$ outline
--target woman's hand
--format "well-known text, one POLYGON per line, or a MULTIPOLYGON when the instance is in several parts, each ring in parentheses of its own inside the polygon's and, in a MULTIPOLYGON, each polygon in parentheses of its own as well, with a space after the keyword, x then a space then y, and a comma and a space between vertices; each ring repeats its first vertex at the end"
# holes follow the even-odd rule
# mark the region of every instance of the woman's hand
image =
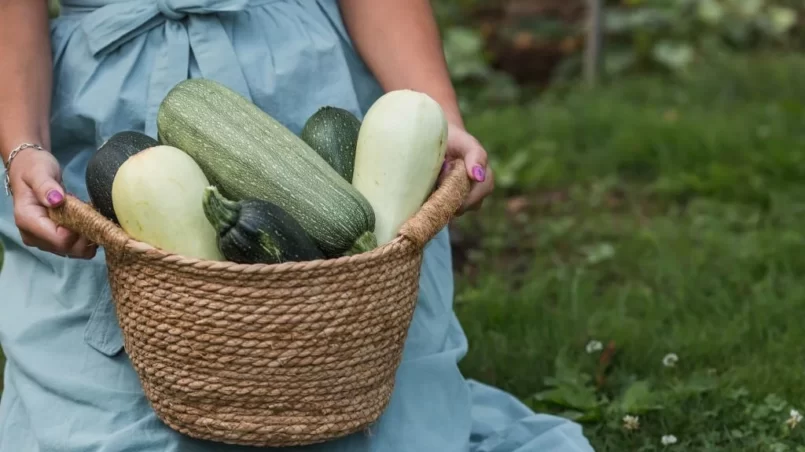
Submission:
POLYGON ((18 154, 12 161, 9 169, 10 183, 13 194, 15 222, 20 231, 23 243, 61 256, 91 259, 96 253, 97 247, 86 239, 71 231, 54 223, 48 216, 48 207, 60 206, 64 200, 64 193, 61 183, 61 170, 58 162, 50 152, 27 149, 18 154))
MULTIPOLYGON (((487 153, 479 142, 462 127, 450 123, 448 130, 448 138, 446 156, 446 162, 456 159, 464 161, 471 183, 471 190, 458 213, 460 215, 467 211, 480 209, 484 199, 494 190, 494 175, 492 169, 488 166, 487 153)), ((439 179, 441 180, 445 176, 444 167, 439 179)))
POLYGON ((483 200, 492 190, 494 185, 492 171, 487 165, 487 156, 482 146, 463 128, 455 92, 451 82, 443 51, 442 43, 431 4, 428 0, 341 0, 339 4, 346 27, 360 55, 386 92, 401 89, 409 89, 427 94, 441 105, 449 123, 447 159, 464 159, 473 187, 459 213, 479 208, 483 200))

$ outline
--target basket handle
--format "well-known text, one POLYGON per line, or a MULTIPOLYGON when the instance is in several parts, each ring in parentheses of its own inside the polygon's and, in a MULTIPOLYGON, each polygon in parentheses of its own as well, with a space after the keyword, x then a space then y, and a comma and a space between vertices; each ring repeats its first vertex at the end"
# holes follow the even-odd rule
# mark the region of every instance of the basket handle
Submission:
POLYGON ((401 227, 400 235, 422 248, 448 223, 461 207, 471 188, 469 178, 462 160, 453 160, 448 163, 448 173, 439 187, 430 196, 419 211, 401 227))
POLYGON ((60 206, 49 209, 49 216, 56 223, 84 236, 92 242, 109 249, 121 251, 130 239, 121 228, 98 212, 92 207, 71 194, 66 194, 64 202, 60 206))
MULTIPOLYGON (((470 182, 463 164, 459 161, 448 162, 448 175, 415 215, 402 226, 400 234, 419 247, 425 246, 452 218, 461 206, 470 190, 470 182)), ((61 206, 49 209, 49 216, 56 223, 84 236, 96 244, 115 251, 122 251, 130 240, 120 227, 102 215, 89 205, 72 195, 67 194, 61 206)))

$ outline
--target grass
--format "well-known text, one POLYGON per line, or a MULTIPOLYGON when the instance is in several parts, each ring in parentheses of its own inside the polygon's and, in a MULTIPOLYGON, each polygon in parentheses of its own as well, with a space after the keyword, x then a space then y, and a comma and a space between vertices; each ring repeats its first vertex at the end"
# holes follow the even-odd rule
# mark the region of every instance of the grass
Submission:
POLYGON ((488 148, 497 172, 499 190, 480 212, 457 220, 454 229, 457 287, 456 308, 470 341, 470 352, 461 365, 466 375, 509 390, 537 410, 556 413, 581 421, 597 451, 649 451, 665 449, 661 437, 673 434, 678 442, 671 449, 705 451, 805 451, 805 425, 788 426, 791 409, 805 410, 805 334, 799 317, 805 305, 805 286, 799 282, 805 268, 803 221, 805 217, 805 146, 805 58, 763 56, 712 64, 684 81, 643 78, 619 81, 595 92, 569 87, 547 94, 538 104, 490 109, 469 117, 468 126, 488 148), (639 427, 630 431, 623 423, 626 415, 639 417, 639 427), (663 363, 669 353, 679 358, 672 367, 663 363))
POLYGON ((487 113, 471 118, 468 125, 486 145, 501 172, 501 190, 482 212, 456 222, 458 281, 457 310, 470 340, 470 352, 461 366, 467 375, 512 391, 536 409, 561 414, 582 422, 597 451, 663 450, 662 436, 675 435, 678 450, 727 451, 742 450, 805 451, 805 424, 792 429, 786 424, 793 408, 805 412, 805 333, 800 325, 805 293, 800 275, 805 271, 803 177, 805 173, 805 90, 797 79, 805 65, 801 58, 760 58, 707 68, 681 84, 659 79, 625 80, 597 92, 567 91, 532 106, 487 113), (624 428, 627 414, 640 418, 637 431, 624 428), (663 365, 665 356, 673 353, 679 360, 672 366, 663 365))

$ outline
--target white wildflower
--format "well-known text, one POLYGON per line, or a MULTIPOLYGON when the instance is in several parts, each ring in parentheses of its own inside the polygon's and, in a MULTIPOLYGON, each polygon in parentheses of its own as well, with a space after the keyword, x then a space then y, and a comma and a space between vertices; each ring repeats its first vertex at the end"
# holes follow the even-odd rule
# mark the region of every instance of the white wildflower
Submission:
POLYGON ((599 341, 595 340, 591 340, 586 346, 586 351, 589 355, 595 352, 600 351, 603 349, 603 344, 599 341))
POLYGON ((674 353, 670 353, 666 355, 665 356, 662 361, 664 366, 667 367, 674 367, 678 361, 679 360, 678 356, 674 353))
POLYGON ((671 445, 677 443, 677 438, 673 435, 663 435, 661 439, 662 444, 666 446, 671 445))
POLYGON ((624 428, 628 430, 635 430, 639 429, 639 417, 630 415, 626 415, 623 419, 624 424, 624 428))
POLYGON ((802 421, 803 417, 798 410, 794 409, 793 408, 790 412, 790 416, 786 423, 792 430, 794 428, 802 421))

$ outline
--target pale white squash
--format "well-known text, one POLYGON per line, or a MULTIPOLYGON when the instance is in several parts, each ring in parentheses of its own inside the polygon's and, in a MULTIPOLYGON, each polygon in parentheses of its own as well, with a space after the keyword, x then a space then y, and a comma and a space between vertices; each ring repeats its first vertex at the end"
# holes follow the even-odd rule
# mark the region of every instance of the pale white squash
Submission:
POLYGON ((447 142, 447 122, 444 112, 438 103, 426 94, 410 90, 396 90, 384 94, 369 109, 362 122, 357 143, 352 184, 371 204, 376 218, 374 231, 379 246, 392 241, 398 234, 403 224, 419 210, 431 192, 438 176, 445 157, 447 142))
POLYGON ((202 201, 204 190, 209 184, 208 179, 194 160, 187 154, 175 147, 160 145, 142 151, 130 157, 120 166, 113 182, 112 191, 113 208, 123 230, 135 239, 169 252, 192 258, 212 260, 225 260, 217 245, 217 233, 204 214, 202 201))

